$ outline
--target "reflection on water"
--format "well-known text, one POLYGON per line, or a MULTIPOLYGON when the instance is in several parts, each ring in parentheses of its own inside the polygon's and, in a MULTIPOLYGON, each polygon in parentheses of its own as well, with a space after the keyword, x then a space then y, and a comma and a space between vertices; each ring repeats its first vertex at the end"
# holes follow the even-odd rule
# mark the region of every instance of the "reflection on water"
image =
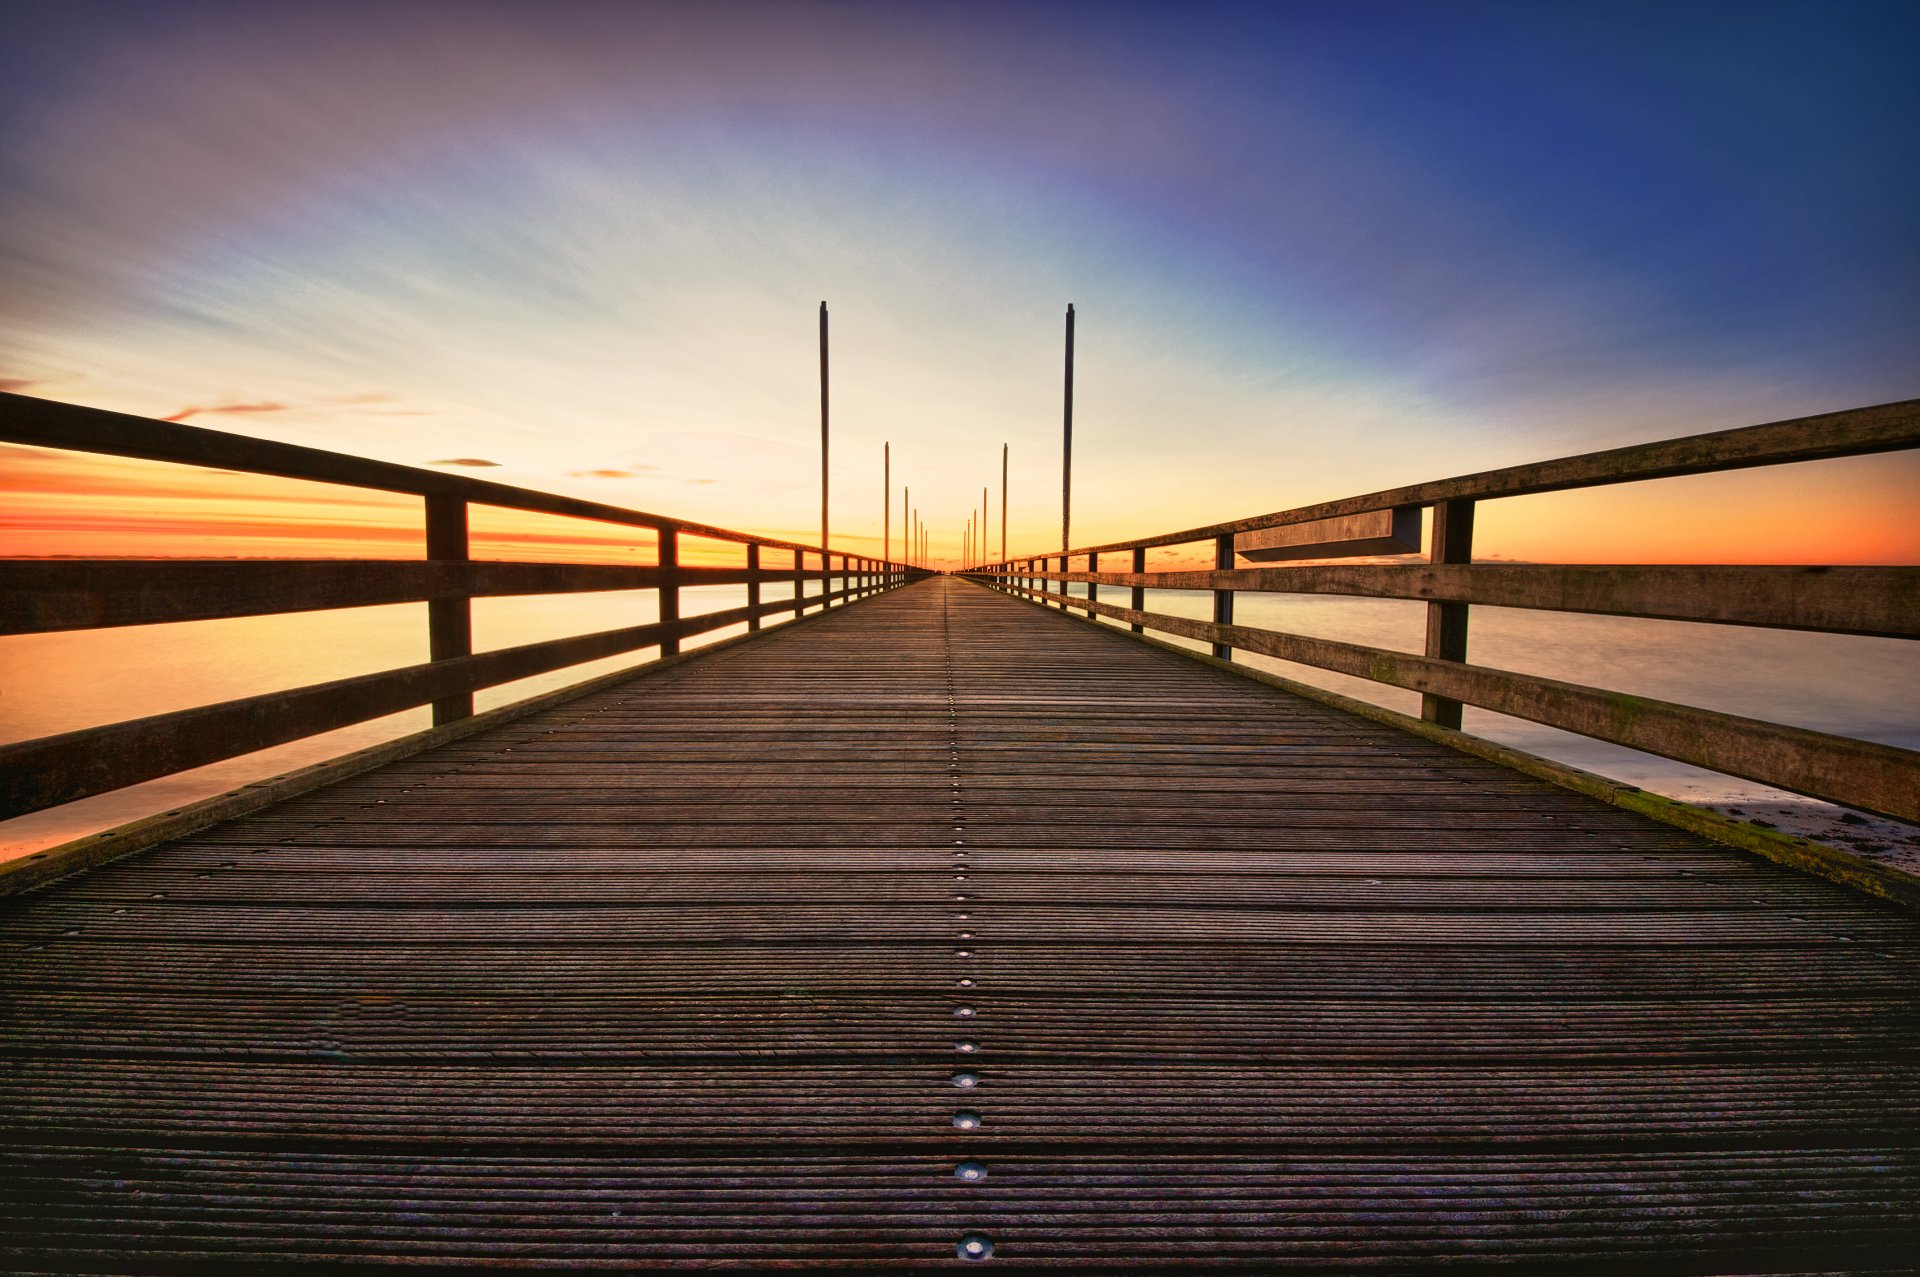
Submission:
MULTIPOLYGON (((1903 641, 1475 607, 1469 648, 1475 662, 1913 748, 1920 747, 1914 688, 1920 687, 1920 644, 1903 641)), ((0 639, 0 740, 17 740, 415 663, 426 658, 425 605, 397 606, 0 639)), ((365 723, 0 825, 0 855, 16 855, 428 726, 423 709, 365 723)), ((1469 707, 1467 730, 1662 793, 1697 799, 1768 796, 1770 789, 1469 707)), ((1409 601, 1242 595, 1235 602, 1240 623, 1411 651, 1424 642, 1424 604, 1409 601)), ((487 650, 655 620, 652 591, 476 600, 475 649, 487 650)), ((1258 657, 1242 657, 1258 667, 1405 712, 1418 713, 1418 696, 1357 679, 1258 657)), ((653 658, 648 649, 482 691, 475 703, 482 710, 653 658)), ((683 615, 740 607, 746 591, 736 586, 685 590, 683 615)), ((1209 616, 1210 598, 1201 592, 1149 591, 1149 609, 1194 617, 1209 616)), ((739 632, 735 627, 687 641, 690 648, 739 632)), ((791 597, 790 586, 767 585, 767 601, 791 597)))

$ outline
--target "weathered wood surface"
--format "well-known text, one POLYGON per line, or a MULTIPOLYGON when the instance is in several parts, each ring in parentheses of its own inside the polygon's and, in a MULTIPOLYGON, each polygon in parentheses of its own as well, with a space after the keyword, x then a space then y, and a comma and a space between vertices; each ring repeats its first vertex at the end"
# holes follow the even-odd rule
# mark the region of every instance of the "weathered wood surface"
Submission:
MULTIPOLYGON (((657 566, 459 561, 279 560, 0 560, 0 635, 161 623, 465 598, 658 588, 664 575, 657 566)), ((684 565, 677 567, 679 587, 816 580, 820 573, 783 568, 757 569, 684 565)))
MULTIPOLYGON (((1911 821, 1920 821, 1920 753, 1898 747, 1517 672, 1349 642, 1136 610, 1089 600, 1074 600, 1074 608, 1156 631, 1211 643, 1216 653, 1223 647, 1313 666, 1503 713, 1731 775, 1911 821)), ((1036 601, 1055 602, 1059 596, 1013 583, 1005 588, 1036 601)))
POLYGON ((248 1273, 390 1266, 951 1268, 963 1237, 991 1239, 991 1266, 1475 1269, 1677 1273, 1877 1271, 1911 1266, 1920 1222, 1920 928, 1910 915, 1483 762, 951 580, 935 580, 436 749, 24 899, 0 911, 7 1016, 0 1044, 0 1247, 18 1270, 248 1273))
POLYGON ((760 544, 817 554, 818 547, 764 539, 728 529, 490 481, 178 423, 152 419, 14 393, 0 391, 0 437, 12 443, 192 465, 407 494, 453 499, 479 504, 687 534, 722 541, 760 544))
MULTIPOLYGON (((1410 599, 1892 637, 1920 637, 1920 568, 1807 566, 1460 564, 1319 565, 1272 568, 1146 572, 1056 572, 1017 570, 1006 575, 1120 587, 1327 594, 1410 599)), ((1144 611, 1143 598, 1131 606, 1144 611)))
POLYGON ((1441 502, 1517 496, 1797 462, 1898 451, 1920 447, 1920 400, 1908 400, 1639 444, 1491 470, 1123 542, 1075 548, 1072 555, 1196 543, 1217 537, 1408 506, 1430 506, 1441 502))
POLYGON ((437 707, 449 698, 464 698, 469 712, 471 691, 657 645, 663 657, 678 654, 681 639, 745 623, 757 617, 847 601, 868 591, 849 587, 824 596, 817 594, 679 617, 672 593, 662 595, 660 621, 463 655, 436 653, 430 662, 170 712, 0 746, 0 818, 32 812, 430 703, 437 707))
POLYGON ((1306 523, 1288 524, 1227 537, 1235 554, 1258 562, 1420 552, 1424 511, 1418 506, 1362 513, 1306 523))

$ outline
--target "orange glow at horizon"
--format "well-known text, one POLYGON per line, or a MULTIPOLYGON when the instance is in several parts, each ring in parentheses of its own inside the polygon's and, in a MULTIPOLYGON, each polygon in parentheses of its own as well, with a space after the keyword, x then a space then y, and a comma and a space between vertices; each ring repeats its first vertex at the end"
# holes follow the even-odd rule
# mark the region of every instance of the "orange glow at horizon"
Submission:
MULTIPOLYGON (((1920 489, 1920 456, 1855 458, 1480 502, 1475 557, 1491 560, 1572 563, 1920 564, 1920 527, 1912 516, 1912 493, 1920 489)), ((421 501, 418 497, 163 463, 0 444, 0 557, 416 558, 423 553, 421 501)), ((644 564, 656 561, 651 530, 478 505, 471 507, 472 553, 482 559, 644 564)), ((740 544, 683 535, 680 558, 690 564, 739 566, 745 559, 740 544)), ((1198 545, 1153 551, 1150 571, 1211 566, 1211 550, 1198 545)), ((1099 520, 1115 539, 1179 525, 1179 510, 1159 519, 1136 508, 1125 530, 1099 520)), ((835 535, 834 550, 880 557, 879 536, 835 535)), ((747 534, 806 544, 808 530, 746 527, 747 534)), ((1008 548, 1019 557, 1022 529, 1017 527, 1008 548)), ((775 551, 767 566, 786 566, 784 553, 775 551)))
MULTIPOLYGON (((140 460, 0 444, 0 558, 418 558, 425 552, 421 498, 385 492, 140 460)), ((649 529, 474 504, 469 508, 471 552, 476 559, 649 565, 657 560, 656 534, 649 529)), ((694 566, 739 566, 745 562, 742 544, 682 534, 679 559, 694 566)), ((835 537, 834 550, 879 556, 879 537, 835 537)), ((751 535, 805 544, 807 533, 792 529, 741 529, 751 535)), ((767 567, 787 567, 784 551, 773 551, 767 567)))

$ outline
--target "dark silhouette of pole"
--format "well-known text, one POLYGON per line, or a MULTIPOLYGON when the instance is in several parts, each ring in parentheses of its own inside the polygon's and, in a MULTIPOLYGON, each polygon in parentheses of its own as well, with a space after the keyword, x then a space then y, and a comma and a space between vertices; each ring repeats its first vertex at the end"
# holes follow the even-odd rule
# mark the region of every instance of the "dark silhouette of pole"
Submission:
POLYGON ((986 560, 988 539, 986 533, 990 523, 990 518, 988 510, 988 488, 983 486, 982 495, 981 518, 981 528, 982 532, 979 544, 976 566, 984 564, 986 560))
POLYGON ((1065 323, 1065 367, 1064 384, 1062 550, 1070 549, 1070 512, 1074 369, 1075 311, 1071 302, 1067 308, 1065 323))
POLYGON ((999 562, 1005 564, 1007 557, 1007 495, 1008 473, 1008 445, 1003 442, 1001 540, 999 562))
POLYGON ((829 337, 827 304, 822 300, 819 309, 820 411, 821 431, 821 539, 823 607, 825 596, 831 592, 831 573, 828 549, 829 481, 829 359, 828 355, 829 337))
POLYGON ((891 556, 890 545, 891 524, 890 517, 890 442, 883 444, 883 561, 890 561, 891 556))

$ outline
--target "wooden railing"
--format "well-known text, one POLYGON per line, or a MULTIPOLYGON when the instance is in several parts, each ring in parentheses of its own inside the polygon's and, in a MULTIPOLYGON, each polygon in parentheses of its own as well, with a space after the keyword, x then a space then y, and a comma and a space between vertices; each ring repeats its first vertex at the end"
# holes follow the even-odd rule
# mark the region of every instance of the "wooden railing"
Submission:
POLYGON ((1920 448, 1920 400, 1903 402, 1656 442, 1414 485, 1204 527, 971 568, 966 574, 1030 600, 1125 622, 1135 634, 1150 630, 1210 644, 1213 656, 1227 660, 1237 650, 1329 670, 1420 693, 1424 720, 1457 731, 1464 703, 1802 794, 1910 821, 1920 821, 1920 753, 1907 749, 1468 663, 1468 607, 1481 605, 1904 638, 1920 637, 1920 566, 1860 567, 1493 564, 1472 562, 1473 515, 1478 501, 1753 467, 1920 448), (1428 563, 1236 568, 1236 538, 1269 529, 1425 509, 1434 518, 1428 563), (1425 650, 1419 654, 1234 624, 1234 597, 1242 592, 1323 594, 1424 600, 1428 605, 1425 650), (1145 610, 1146 589, 1210 591, 1213 617, 1209 622, 1145 610), (1147 572, 1148 549, 1195 544, 1212 546, 1214 569, 1147 572), (1099 601, 1102 586, 1131 590, 1128 607, 1099 601), (1127 571, 1100 570, 1103 556, 1127 556, 1127 571), (1087 583, 1087 597, 1068 595, 1068 582, 1087 583))
POLYGON ((758 631, 767 617, 852 602, 925 574, 905 566, 573 498, 336 453, 10 394, 0 394, 0 442, 160 461, 420 496, 424 500, 425 560, 0 560, 0 634, 20 634, 418 602, 428 604, 429 662, 0 746, 0 818, 23 814, 423 705, 440 725, 472 715, 475 690, 653 646, 670 657, 691 637, 738 625, 758 631), (652 530, 658 537, 655 565, 472 561, 467 508, 475 504, 652 530), (471 599, 482 597, 647 589, 658 591, 657 621, 480 653, 472 651, 471 599), (706 567, 679 561, 683 536, 744 545, 745 567, 706 567), (745 584, 745 606, 682 617, 682 588, 745 584), (794 598, 762 601, 763 583, 793 582, 794 598), (790 558, 790 566, 766 563, 768 551, 790 558), (803 598, 805 583, 818 580, 821 592, 803 598))

